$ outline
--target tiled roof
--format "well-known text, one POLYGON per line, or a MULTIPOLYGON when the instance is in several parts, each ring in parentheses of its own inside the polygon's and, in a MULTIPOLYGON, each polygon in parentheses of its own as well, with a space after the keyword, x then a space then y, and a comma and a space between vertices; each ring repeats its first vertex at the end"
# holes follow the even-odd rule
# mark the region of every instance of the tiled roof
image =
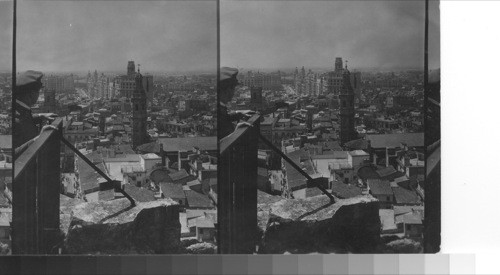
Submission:
POLYGON ((392 187, 393 190, 396 203, 401 204, 416 204, 420 203, 420 200, 418 194, 414 191, 401 187, 392 187))
POLYGON ((402 133, 400 134, 386 134, 366 135, 366 139, 370 142, 370 146, 373 148, 384 148, 388 147, 391 148, 400 147, 402 143, 406 144, 410 147, 420 147, 424 146, 424 133, 402 133))
POLYGON ((370 189, 370 192, 374 195, 393 195, 393 192, 390 185, 390 182, 385 180, 373 179, 368 179, 367 183, 370 189))
POLYGON ((379 176, 382 177, 386 177, 391 175, 397 172, 394 167, 390 166, 383 168, 376 171, 379 176))
POLYGON ((129 184, 126 184, 124 187, 125 190, 135 201, 140 202, 146 202, 153 201, 155 200, 154 193, 154 192, 148 189, 144 188, 137 187, 129 184))
POLYGON ((340 182, 334 181, 332 184, 332 194, 340 198, 344 198, 344 199, 362 195, 362 189, 354 185, 346 184, 340 182))
POLYGON ((174 151, 189 151, 196 147, 202 150, 214 151, 217 150, 217 136, 210 136, 208 137, 194 137, 172 138, 159 138, 157 141, 163 143, 163 147, 165 152, 174 151))
POLYGON ((160 147, 158 143, 156 142, 149 142, 151 143, 146 143, 141 145, 137 147, 138 151, 144 152, 147 153, 159 153, 160 151, 160 147))
MULTIPOLYGON (((77 161, 77 166, 80 184, 81 188, 84 193, 89 193, 86 191, 97 191, 100 182, 104 182, 106 180, 102 176, 86 163, 82 159, 78 158, 77 161)), ((106 171, 104 165, 100 156, 97 152, 94 152, 86 155, 86 157, 90 159, 97 167, 99 169, 104 172, 106 171)))
POLYGON ((186 171, 185 169, 181 169, 180 171, 177 171, 169 174, 169 178, 170 177, 172 181, 177 181, 185 178, 190 176, 186 171))
POLYGON ((169 197, 174 199, 181 198, 186 198, 185 194, 183 191, 182 185, 178 184, 170 183, 160 183, 161 189, 164 197, 169 197))
POLYGON ((345 147, 349 148, 353 150, 366 150, 368 147, 368 141, 364 139, 356 139, 358 140, 353 140, 345 143, 345 147))
POLYGON ((184 190, 187 200, 187 202, 190 208, 210 208, 214 207, 212 203, 212 202, 207 195, 204 195, 199 193, 192 190, 184 190))
MULTIPOLYGON (((306 188, 307 184, 307 179, 289 163, 285 162, 286 171, 288 186, 292 191, 298 190, 304 188, 306 188)), ((309 155, 309 154, 301 149, 289 153, 286 155, 300 167, 303 167, 305 172, 310 175, 315 174, 312 163, 308 158, 302 165, 300 162, 300 157, 309 155)))

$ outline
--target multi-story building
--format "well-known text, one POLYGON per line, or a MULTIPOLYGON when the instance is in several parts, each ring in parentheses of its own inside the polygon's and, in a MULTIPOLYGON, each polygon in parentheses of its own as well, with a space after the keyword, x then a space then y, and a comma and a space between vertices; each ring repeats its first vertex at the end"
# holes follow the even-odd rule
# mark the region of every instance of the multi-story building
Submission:
MULTIPOLYGON (((135 76, 136 72, 135 71, 135 66, 134 61, 129 61, 127 68, 127 74, 119 76, 115 79, 115 90, 118 97, 124 97, 130 99, 135 90, 136 85, 135 76)), ((154 95, 152 94, 153 90, 153 75, 143 75, 142 78, 142 86, 146 93, 147 99, 151 101, 154 95)))
POLYGON ((278 90, 282 88, 281 72, 271 73, 266 73, 266 74, 258 72, 255 74, 252 73, 252 71, 248 71, 246 76, 243 80, 244 85, 250 87, 260 87, 266 90, 278 90))
POLYGON ((46 78, 42 79, 44 86, 46 90, 52 90, 56 92, 56 93, 70 91, 74 91, 75 88, 74 83, 74 77, 72 73, 71 75, 57 76, 51 75, 46 78))

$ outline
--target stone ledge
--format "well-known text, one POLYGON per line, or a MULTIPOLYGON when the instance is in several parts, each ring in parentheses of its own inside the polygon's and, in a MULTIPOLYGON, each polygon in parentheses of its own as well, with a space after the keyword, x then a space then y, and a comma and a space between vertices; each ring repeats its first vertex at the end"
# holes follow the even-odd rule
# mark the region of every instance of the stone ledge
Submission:
POLYGON ((380 234, 380 220, 378 214, 378 200, 370 196, 360 196, 347 199, 338 199, 332 204, 327 196, 322 195, 304 199, 280 199, 267 205, 263 203, 259 204, 259 226, 262 233, 262 238, 259 247, 259 253, 310 253, 314 252, 327 253, 369 253, 375 249, 379 242, 380 234))
POLYGON ((180 239, 179 206, 176 202, 170 199, 148 202, 138 202, 136 206, 132 208, 128 199, 116 199, 118 200, 75 204, 72 210, 70 216, 63 250, 65 254, 151 254, 178 253, 183 251, 180 239))

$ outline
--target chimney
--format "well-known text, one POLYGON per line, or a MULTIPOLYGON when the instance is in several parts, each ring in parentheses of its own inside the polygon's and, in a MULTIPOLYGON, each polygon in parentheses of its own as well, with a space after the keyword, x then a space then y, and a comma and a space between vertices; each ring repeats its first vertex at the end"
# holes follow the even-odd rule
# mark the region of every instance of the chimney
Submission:
POLYGON ((300 148, 303 148, 307 140, 307 136, 305 135, 301 135, 300 138, 300 148))
POLYGON ((99 147, 100 141, 98 138, 94 138, 93 141, 93 149, 94 151, 97 150, 98 145, 99 147))
POLYGON ((166 167, 166 163, 165 154, 163 149, 163 145, 164 144, 160 143, 160 154, 162 162, 161 163, 163 167, 166 167))
POLYGON ((386 163, 386 167, 389 167, 389 154, 388 147, 386 147, 385 152, 386 163))

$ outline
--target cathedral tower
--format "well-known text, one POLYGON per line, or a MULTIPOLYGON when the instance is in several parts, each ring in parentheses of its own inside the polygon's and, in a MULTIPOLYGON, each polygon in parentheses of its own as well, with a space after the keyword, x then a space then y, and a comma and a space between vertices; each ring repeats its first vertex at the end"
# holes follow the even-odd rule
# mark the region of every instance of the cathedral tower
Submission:
POLYGON ((340 142, 342 146, 347 142, 357 138, 356 133, 354 129, 354 118, 355 114, 354 105, 354 92, 350 82, 350 73, 346 66, 345 70, 343 72, 343 76, 342 87, 340 91, 339 98, 339 106, 340 128, 340 142))
POLYGON ((146 102, 147 98, 142 82, 143 78, 139 70, 135 77, 135 89, 132 96, 132 141, 134 150, 138 146, 148 142, 146 125, 147 123, 147 107, 146 102))
POLYGON ((127 70, 127 76, 134 76, 135 74, 135 65, 134 61, 128 61, 127 70))

